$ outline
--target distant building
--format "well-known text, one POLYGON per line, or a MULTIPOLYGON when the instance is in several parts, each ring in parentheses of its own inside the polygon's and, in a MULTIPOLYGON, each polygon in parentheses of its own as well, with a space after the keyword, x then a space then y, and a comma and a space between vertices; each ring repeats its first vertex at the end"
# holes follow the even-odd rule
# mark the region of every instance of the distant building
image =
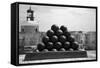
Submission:
POLYGON ((75 41, 79 43, 81 45, 80 48, 84 48, 89 50, 94 49, 96 49, 96 32, 85 32, 85 33, 81 31, 71 31, 71 33, 70 31, 71 35, 73 35, 75 39, 75 41))
POLYGON ((70 34, 74 36, 75 40, 76 41, 80 44, 85 44, 85 38, 86 40, 85 35, 86 34, 82 32, 82 31, 73 31, 69 32, 72 33, 70 34))
POLYGON ((19 45, 22 46, 33 46, 38 44, 40 36, 39 30, 39 26, 37 22, 35 21, 34 16, 34 12, 31 8, 31 7, 27 10, 27 14, 26 21, 25 21, 20 25, 21 29, 21 31, 19 33, 19 43, 20 41, 19 45))
POLYGON ((76 42, 78 42, 80 46, 79 47, 80 49, 84 49, 85 47, 85 42, 86 38, 85 33, 84 33, 81 31, 72 31, 70 32, 72 36, 73 35, 76 42))
POLYGON ((86 49, 96 49, 96 32, 87 32, 86 37, 86 42, 85 40, 86 43, 86 47, 87 45, 86 49))

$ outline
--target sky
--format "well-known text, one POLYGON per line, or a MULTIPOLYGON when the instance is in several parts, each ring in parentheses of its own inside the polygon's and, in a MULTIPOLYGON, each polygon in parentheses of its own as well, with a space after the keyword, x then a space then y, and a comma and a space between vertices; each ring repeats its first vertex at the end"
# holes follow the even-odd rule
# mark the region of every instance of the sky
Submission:
POLYGON ((41 31, 45 32, 50 29, 53 24, 55 24, 59 26, 60 27, 61 25, 65 25, 68 29, 70 31, 96 31, 96 10, 92 8, 81 8, 69 7, 65 7, 49 6, 45 6, 33 5, 26 5, 20 4, 19 9, 19 28, 20 30, 20 26, 24 24, 24 23, 28 23, 26 21, 27 14, 27 11, 29 8, 31 6, 31 7, 34 12, 35 21, 32 23, 38 23, 39 25, 39 31, 41 31))

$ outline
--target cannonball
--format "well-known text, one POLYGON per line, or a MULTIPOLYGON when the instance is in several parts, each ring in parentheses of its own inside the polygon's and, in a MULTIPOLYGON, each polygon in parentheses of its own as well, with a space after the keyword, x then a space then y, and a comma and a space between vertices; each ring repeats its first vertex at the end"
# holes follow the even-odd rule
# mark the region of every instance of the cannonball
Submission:
POLYGON ((46 50, 47 48, 50 52, 53 48, 53 43, 52 42, 48 42, 46 46, 46 50))
POLYGON ((63 46, 66 50, 69 50, 70 48, 70 42, 65 42, 63 46))
POLYGON ((71 34, 69 32, 65 31, 63 34, 67 37, 70 37, 71 34))
POLYGON ((61 48, 60 51, 66 51, 66 49, 65 48, 61 48))
POLYGON ((48 30, 46 34, 48 35, 46 36, 52 37, 54 35, 54 31, 52 30, 48 30))
POLYGON ((63 24, 60 28, 63 32, 67 31, 67 26, 66 28, 63 24))
POLYGON ((45 47, 44 43, 39 43, 37 46, 37 50, 41 51, 45 49, 45 47))
POLYGON ((66 42, 66 36, 62 35, 59 37, 59 41, 62 43, 66 42))
POLYGON ((51 29, 55 32, 60 28, 58 26, 54 24, 54 25, 51 26, 51 29))
POLYGON ((79 43, 74 42, 72 43, 71 44, 71 48, 74 50, 78 50, 79 45, 77 44, 79 43))
POLYGON ((48 49, 44 49, 43 52, 48 52, 49 50, 48 49))
POLYGON ((67 38, 67 42, 68 41, 71 43, 75 41, 75 38, 72 36, 71 36, 67 38))
POLYGON ((44 36, 42 39, 42 42, 46 44, 48 41, 49 43, 49 37, 48 36, 44 36))
POLYGON ((56 31, 56 35, 59 36, 63 34, 63 31, 59 29, 59 30, 56 31))
POLYGON ((54 44, 54 48, 58 50, 60 50, 62 47, 62 43, 61 42, 57 42, 54 44))
POLYGON ((57 52, 58 50, 54 48, 53 50, 52 48, 52 51, 57 52))
POLYGON ((58 41, 58 37, 55 35, 51 37, 50 40, 50 41, 54 43, 58 41))

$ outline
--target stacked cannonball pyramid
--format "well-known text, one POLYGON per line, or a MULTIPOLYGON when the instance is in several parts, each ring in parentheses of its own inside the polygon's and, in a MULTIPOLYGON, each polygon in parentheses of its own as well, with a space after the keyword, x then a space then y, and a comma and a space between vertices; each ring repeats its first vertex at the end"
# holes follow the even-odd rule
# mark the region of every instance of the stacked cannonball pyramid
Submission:
POLYGON ((66 27, 62 25, 60 28, 56 25, 52 25, 50 31, 49 29, 46 33, 46 37, 45 35, 42 39, 42 43, 39 43, 37 47, 37 50, 41 52, 44 51, 67 51, 74 50, 78 50, 79 45, 77 44, 79 43, 75 42, 75 40, 73 36, 70 36, 72 35, 68 32, 67 27, 66 27))

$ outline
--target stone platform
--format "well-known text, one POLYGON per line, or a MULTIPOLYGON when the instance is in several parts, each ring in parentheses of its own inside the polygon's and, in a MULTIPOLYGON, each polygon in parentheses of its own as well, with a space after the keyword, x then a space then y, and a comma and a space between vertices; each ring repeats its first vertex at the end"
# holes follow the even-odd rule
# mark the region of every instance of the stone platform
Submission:
POLYGON ((85 51, 61 51, 55 52, 49 51, 51 52, 41 52, 27 53, 24 60, 25 61, 30 61, 37 60, 50 59, 55 59, 68 58, 86 58, 87 56, 87 52, 85 51))

